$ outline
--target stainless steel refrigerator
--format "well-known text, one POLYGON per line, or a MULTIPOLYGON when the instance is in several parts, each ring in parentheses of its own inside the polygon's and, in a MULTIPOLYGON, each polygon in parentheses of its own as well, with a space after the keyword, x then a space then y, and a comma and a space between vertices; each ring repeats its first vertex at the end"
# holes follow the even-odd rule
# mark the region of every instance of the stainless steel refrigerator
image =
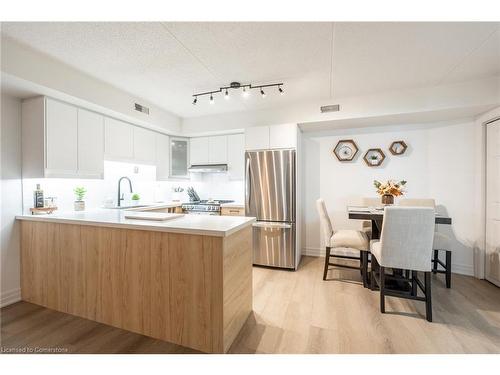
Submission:
POLYGON ((246 216, 256 216, 257 220, 253 226, 253 263, 259 265, 295 269, 296 264, 296 150, 266 150, 264 151, 246 151, 245 156, 246 178, 245 196, 246 216))

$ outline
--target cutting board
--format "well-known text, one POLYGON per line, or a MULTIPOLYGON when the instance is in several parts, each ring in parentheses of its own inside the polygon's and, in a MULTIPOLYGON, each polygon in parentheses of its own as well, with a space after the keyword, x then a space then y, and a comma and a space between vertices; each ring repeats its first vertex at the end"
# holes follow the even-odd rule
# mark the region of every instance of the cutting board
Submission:
POLYGON ((144 220, 159 221, 163 221, 178 218, 184 216, 184 214, 167 213, 155 212, 128 212, 130 213, 125 213, 124 217, 127 219, 144 220))

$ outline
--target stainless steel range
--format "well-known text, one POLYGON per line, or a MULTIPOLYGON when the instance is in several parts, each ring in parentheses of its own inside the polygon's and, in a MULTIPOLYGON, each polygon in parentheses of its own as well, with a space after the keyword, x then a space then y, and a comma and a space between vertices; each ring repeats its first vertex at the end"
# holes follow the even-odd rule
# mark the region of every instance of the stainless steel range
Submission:
POLYGON ((229 203, 234 202, 231 200, 200 200, 195 202, 183 203, 182 208, 184 212, 189 214, 208 215, 220 215, 220 205, 225 203, 229 203))

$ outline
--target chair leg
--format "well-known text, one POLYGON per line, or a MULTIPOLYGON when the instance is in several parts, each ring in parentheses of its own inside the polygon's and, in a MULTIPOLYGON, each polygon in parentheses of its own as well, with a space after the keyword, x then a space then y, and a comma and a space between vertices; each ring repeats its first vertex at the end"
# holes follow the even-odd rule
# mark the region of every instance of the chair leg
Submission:
POLYGON ((432 271, 435 275, 437 272, 438 268, 439 250, 434 249, 433 267, 432 271))
POLYGON ((331 249, 330 247, 326 247, 325 261, 324 268, 323 280, 326 280, 328 270, 328 266, 330 257, 331 249))
POLYGON ((363 286, 364 287, 366 288, 368 284, 368 274, 367 276, 368 268, 368 252, 364 251, 362 251, 361 254, 361 272, 362 276, 363 286))
POLYGON ((380 309, 381 313, 385 313, 385 293, 384 295, 385 289, 385 267, 381 266, 380 266, 379 270, 380 278, 380 286, 379 284, 380 290, 380 309))
POLYGON ((447 250, 446 251, 446 258, 445 262, 446 266, 445 274, 446 284, 446 288, 451 288, 451 251, 447 250))
POLYGON ((417 275, 417 271, 413 271, 412 269, 411 274, 412 279, 411 281, 412 293, 411 291, 412 296, 417 296, 417 281, 416 283, 417 275))
POLYGON ((432 322, 432 304, 431 293, 432 295, 431 288, 431 273, 426 271, 424 275, 425 281, 424 280, 425 286, 425 293, 426 313, 426 317, 427 321, 432 322))

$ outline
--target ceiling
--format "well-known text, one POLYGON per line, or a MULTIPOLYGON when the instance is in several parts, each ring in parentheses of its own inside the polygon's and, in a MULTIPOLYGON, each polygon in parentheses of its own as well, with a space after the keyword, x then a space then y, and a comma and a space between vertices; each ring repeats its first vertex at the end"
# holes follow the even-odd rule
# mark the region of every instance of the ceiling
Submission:
POLYGON ((153 103, 182 117, 191 117, 218 113, 285 106, 300 102, 370 94, 385 91, 438 85, 482 78, 500 74, 500 23, 298 23, 294 22, 248 23, 167 22, 93 23, 51 23, 2 23, 2 33, 16 40, 101 80, 153 103), (284 82, 285 95, 280 96, 276 89, 269 89, 266 98, 261 98, 257 91, 245 99, 235 93, 228 101, 216 96, 214 105, 209 104, 207 98, 199 100, 196 106, 192 105, 192 94, 228 85, 232 81, 256 84, 284 82))

